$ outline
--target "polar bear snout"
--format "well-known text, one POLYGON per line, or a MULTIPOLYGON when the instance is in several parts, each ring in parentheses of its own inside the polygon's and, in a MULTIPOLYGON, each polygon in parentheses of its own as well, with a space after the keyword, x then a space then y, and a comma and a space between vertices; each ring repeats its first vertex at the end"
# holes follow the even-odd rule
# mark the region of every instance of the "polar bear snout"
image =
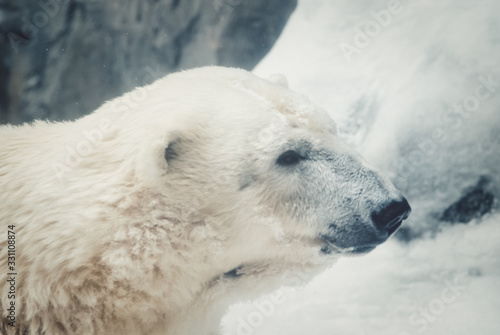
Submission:
POLYGON ((389 237, 391 235, 398 229, 404 219, 405 220, 410 215, 411 209, 407 200, 404 197, 402 200, 396 201, 392 201, 386 204, 380 209, 376 211, 372 212, 371 217, 373 221, 377 228, 388 233, 389 237))
POLYGON ((371 251, 377 246, 385 242, 401 225, 403 221, 408 218, 411 212, 411 207, 406 199, 383 174, 362 165, 351 159, 349 167, 335 168, 335 175, 342 173, 346 174, 350 177, 342 188, 336 189, 337 201, 341 198, 342 205, 333 210, 327 224, 327 229, 322 231, 321 238, 328 243, 322 251, 326 253, 361 254, 371 251))

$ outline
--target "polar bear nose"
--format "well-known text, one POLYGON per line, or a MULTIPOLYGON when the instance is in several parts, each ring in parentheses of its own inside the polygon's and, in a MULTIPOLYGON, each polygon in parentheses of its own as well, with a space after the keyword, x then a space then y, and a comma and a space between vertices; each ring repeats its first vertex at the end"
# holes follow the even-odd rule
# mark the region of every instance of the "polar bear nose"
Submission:
POLYGON ((396 231, 404 220, 408 217, 411 211, 409 204, 405 198, 402 200, 396 201, 392 201, 387 204, 381 209, 377 211, 372 212, 371 217, 376 226, 381 230, 386 231, 390 235, 396 231))

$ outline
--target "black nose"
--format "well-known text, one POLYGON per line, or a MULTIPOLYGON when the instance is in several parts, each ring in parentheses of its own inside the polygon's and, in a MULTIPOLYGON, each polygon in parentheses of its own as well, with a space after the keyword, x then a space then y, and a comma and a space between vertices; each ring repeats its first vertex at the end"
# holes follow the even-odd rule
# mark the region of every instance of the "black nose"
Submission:
POLYGON ((379 229, 387 231, 390 235, 396 231, 400 226, 402 221, 406 219, 410 215, 411 209, 406 199, 404 198, 400 201, 393 201, 385 205, 380 209, 376 211, 372 212, 371 218, 375 224, 379 229))

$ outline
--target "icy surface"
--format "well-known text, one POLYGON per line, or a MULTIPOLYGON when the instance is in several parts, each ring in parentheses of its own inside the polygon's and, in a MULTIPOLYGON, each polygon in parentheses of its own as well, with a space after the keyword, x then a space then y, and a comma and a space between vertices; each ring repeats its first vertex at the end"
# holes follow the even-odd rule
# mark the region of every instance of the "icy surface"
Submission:
POLYGON ((413 208, 412 216, 404 225, 424 236, 406 244, 393 239, 366 256, 343 259, 303 289, 284 289, 278 304, 266 297, 260 298, 261 304, 245 303, 233 307, 222 323, 224 334, 395 334, 500 334, 500 328, 500 215, 498 211, 500 176, 500 83, 500 2, 495 0, 467 1, 446 0, 437 2, 427 0, 394 2, 400 6, 391 7, 388 1, 302 0, 272 52, 256 67, 255 73, 264 77, 274 73, 285 73, 292 89, 304 93, 330 113, 338 122, 342 136, 360 151, 372 164, 388 173, 399 188, 405 192, 413 208), (493 212, 478 220, 454 226, 437 221, 439 214, 479 181, 481 175, 491 179, 489 190, 496 198, 493 212), (376 20, 376 14, 396 8, 378 32, 374 30, 366 46, 356 42, 357 26, 362 32, 376 20), (347 44, 357 47, 357 52, 347 56, 340 49, 347 44))

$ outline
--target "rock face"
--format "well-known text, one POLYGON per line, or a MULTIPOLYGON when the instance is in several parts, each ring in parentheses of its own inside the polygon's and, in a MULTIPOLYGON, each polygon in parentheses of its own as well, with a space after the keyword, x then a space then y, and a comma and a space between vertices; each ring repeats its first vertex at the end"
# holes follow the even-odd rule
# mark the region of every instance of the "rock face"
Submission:
POLYGON ((0 122, 17 124, 35 119, 66 120, 75 118, 92 111, 105 101, 128 91, 134 87, 147 84, 170 72, 206 65, 218 65, 233 66, 252 69, 271 48, 297 4, 297 0, 92 0, 43 0, 39 1, 19 0, 1 0, 0 8, 0 122))

